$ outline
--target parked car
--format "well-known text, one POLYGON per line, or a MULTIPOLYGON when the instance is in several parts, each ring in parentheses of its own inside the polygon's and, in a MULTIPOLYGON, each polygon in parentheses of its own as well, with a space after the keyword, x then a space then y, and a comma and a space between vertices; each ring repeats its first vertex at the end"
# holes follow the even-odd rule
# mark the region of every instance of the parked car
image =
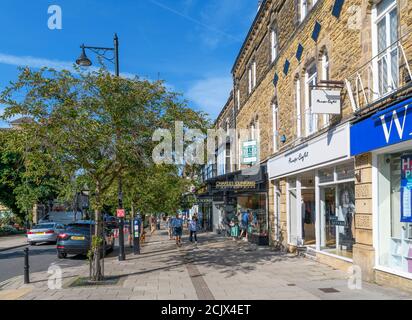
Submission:
POLYGON ((118 227, 117 219, 115 217, 111 216, 106 216, 104 220, 105 220, 105 226, 108 228, 113 229, 117 229, 118 227))
MULTIPOLYGON (((65 231, 58 236, 57 245, 57 254, 59 259, 65 259, 68 254, 79 255, 87 255, 87 254, 91 247, 91 240, 95 230, 95 225, 94 221, 78 221, 78 222, 70 224, 66 227, 65 231)), ((113 251, 115 241, 112 230, 105 228, 105 245, 106 253, 113 251)))
POLYGON ((65 228, 63 224, 55 223, 41 223, 32 227, 27 233, 27 237, 29 245, 34 245, 38 243, 48 242, 51 243, 56 243, 58 235, 63 232, 65 228))
POLYGON ((62 211, 51 211, 53 212, 49 212, 46 216, 39 220, 39 223, 49 223, 53 222, 62 224, 66 225, 77 221, 78 220, 82 220, 82 212, 62 211))

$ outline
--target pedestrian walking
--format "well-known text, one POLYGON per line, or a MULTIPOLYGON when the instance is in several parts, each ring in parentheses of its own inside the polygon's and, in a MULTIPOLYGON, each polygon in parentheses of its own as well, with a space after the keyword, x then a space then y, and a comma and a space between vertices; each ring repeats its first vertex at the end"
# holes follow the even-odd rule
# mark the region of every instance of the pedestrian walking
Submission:
POLYGON ((151 236, 156 230, 156 219, 154 215, 151 215, 150 220, 151 236))
POLYGON ((160 215, 157 219, 157 224, 156 222, 157 226, 157 230, 160 230, 161 228, 161 220, 160 215))
POLYGON ((232 238, 233 242, 234 241, 239 237, 239 227, 237 222, 236 221, 233 217, 230 223, 230 234, 232 238))
POLYGON ((242 212, 241 225, 241 231, 240 238, 242 239, 243 236, 245 236, 244 240, 247 241, 248 239, 248 235, 249 219, 249 215, 248 211, 244 211, 242 212))
POLYGON ((170 217, 168 217, 168 229, 169 239, 172 240, 174 239, 174 229, 173 225, 174 217, 172 216, 170 217))
POLYGON ((176 245, 180 247, 181 245, 181 239, 183 231, 183 219, 179 216, 178 212, 173 220, 173 226, 174 234, 176 241, 176 245))
POLYGON ((198 242, 197 238, 198 222, 197 216, 194 215, 190 221, 189 224, 190 237, 189 239, 192 244, 194 239, 195 243, 196 247, 198 242))

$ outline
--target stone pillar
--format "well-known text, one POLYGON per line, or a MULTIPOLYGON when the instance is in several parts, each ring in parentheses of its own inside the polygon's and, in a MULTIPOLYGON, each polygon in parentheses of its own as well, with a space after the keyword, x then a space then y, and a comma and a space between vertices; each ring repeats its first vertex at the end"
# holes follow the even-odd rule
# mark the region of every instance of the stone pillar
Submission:
POLYGON ((280 186, 280 193, 281 191, 280 200, 280 235, 282 246, 286 248, 288 247, 287 239, 288 239, 287 219, 286 196, 287 198, 286 189, 286 179, 281 179, 279 184, 280 186))
POLYGON ((268 227, 269 237, 269 242, 270 246, 272 246, 276 245, 275 232, 275 221, 274 216, 275 212, 274 193, 275 189, 273 181, 270 181, 268 185, 268 197, 269 197, 267 202, 268 206, 267 210, 268 214, 268 221, 269 229, 268 227))
POLYGON ((373 227, 372 197, 372 153, 367 153, 356 157, 355 162, 355 173, 356 177, 355 186, 355 191, 356 209, 354 226, 355 230, 355 236, 356 242, 353 248, 353 258, 354 264, 359 266, 362 271, 362 276, 363 280, 370 281, 374 281, 374 273, 375 253, 373 245, 373 235, 372 231, 373 227))

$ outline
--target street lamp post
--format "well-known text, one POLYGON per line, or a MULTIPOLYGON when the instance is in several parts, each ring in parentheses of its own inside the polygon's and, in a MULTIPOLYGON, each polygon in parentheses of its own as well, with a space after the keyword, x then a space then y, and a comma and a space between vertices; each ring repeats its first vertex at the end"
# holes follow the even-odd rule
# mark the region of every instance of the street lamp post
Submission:
MULTIPOLYGON (((85 46, 84 43, 81 47, 82 51, 80 57, 76 60, 76 64, 83 67, 90 67, 92 64, 91 60, 87 57, 86 53, 86 49, 90 50, 100 57, 114 64, 115 68, 115 74, 118 78, 120 76, 119 59, 119 40, 117 34, 114 34, 114 48, 99 47, 85 46), (108 58, 104 55, 109 51, 112 51, 114 54, 113 58, 108 58)), ((124 239, 124 218, 119 218, 119 255, 118 260, 123 262, 126 258, 125 256, 124 239)), ((119 209, 123 209, 123 203, 122 180, 121 173, 118 178, 118 203, 119 209)))

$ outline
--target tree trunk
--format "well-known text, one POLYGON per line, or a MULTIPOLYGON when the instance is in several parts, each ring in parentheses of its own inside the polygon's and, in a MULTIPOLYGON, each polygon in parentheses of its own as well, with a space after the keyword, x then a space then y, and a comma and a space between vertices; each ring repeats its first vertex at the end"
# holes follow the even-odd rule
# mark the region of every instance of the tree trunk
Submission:
MULTIPOLYGON (((102 281, 103 279, 102 267, 101 252, 102 246, 101 241, 95 241, 93 250, 92 263, 92 281, 102 281)), ((95 198, 96 196, 95 220, 95 230, 94 235, 95 239, 102 239, 103 230, 102 223, 100 199, 100 186, 98 182, 96 185, 96 193, 95 198)), ((104 237, 103 240, 104 242, 104 237)))

